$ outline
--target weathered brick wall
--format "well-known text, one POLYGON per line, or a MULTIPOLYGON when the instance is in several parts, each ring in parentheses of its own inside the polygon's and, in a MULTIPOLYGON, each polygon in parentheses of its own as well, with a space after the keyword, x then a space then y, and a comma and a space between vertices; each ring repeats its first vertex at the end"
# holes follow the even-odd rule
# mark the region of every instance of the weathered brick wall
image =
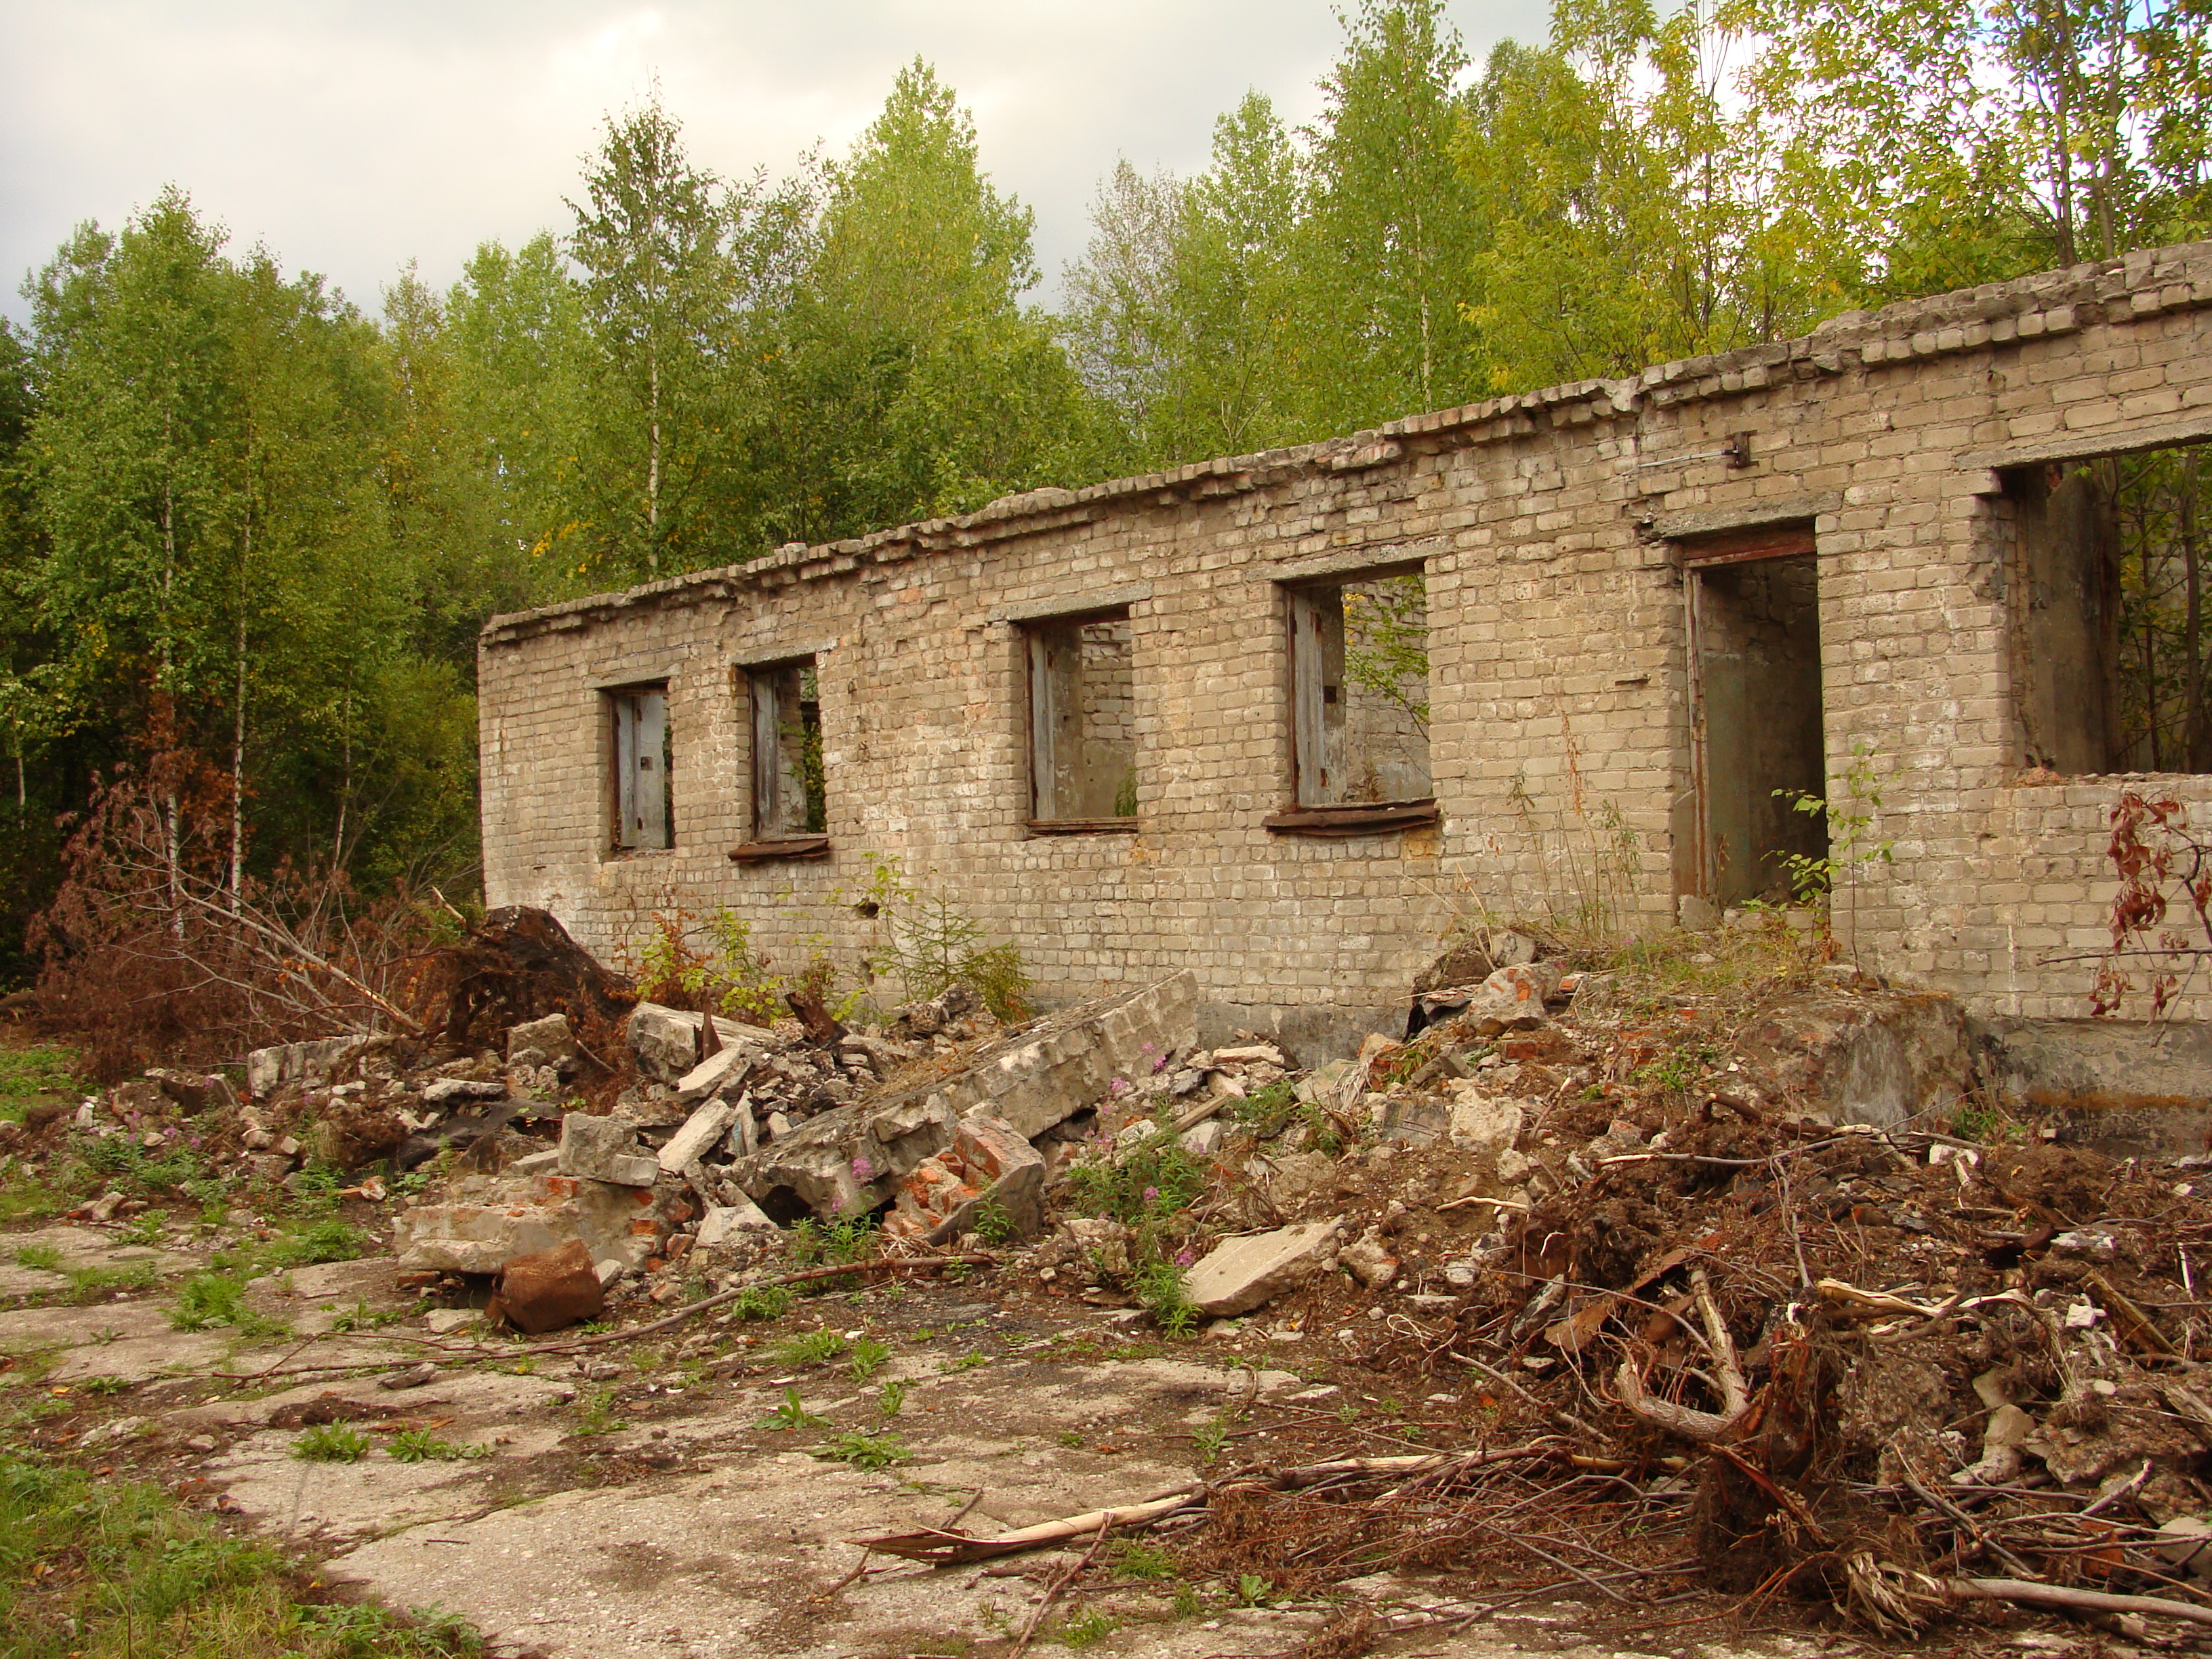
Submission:
MULTIPOLYGON (((1188 965, 1213 1002, 1249 1024, 1392 1007, 1455 914, 1565 912, 1601 902, 1626 926, 1663 927, 1698 879, 1682 548, 1703 536, 1809 523, 1818 555, 1825 732, 1832 777, 1870 744, 1895 862, 1863 870, 1849 908, 1862 959, 1962 994, 1990 1012, 2081 1014, 2091 966, 2045 958, 2101 945, 2111 884, 2102 851, 2114 780, 2038 781, 2021 743, 2018 539, 1997 471, 2212 436, 2212 244, 2197 244, 1836 319, 1808 338, 1413 418, 1343 441, 997 502, 984 510, 491 622, 480 650, 486 887, 490 902, 545 904, 602 951, 639 933, 653 908, 734 907, 769 951, 792 963, 815 935, 855 951, 877 926, 830 902, 886 854, 1018 945, 1044 992, 1055 999, 1188 965), (1272 833, 1261 821, 1291 805, 1290 672, 1281 582, 1424 558, 1431 635, 1431 763, 1441 824, 1333 841, 1272 833), (1131 614, 1139 814, 1137 834, 1029 835, 1021 621, 1123 604, 1131 614), (812 652, 819 664, 831 857, 739 866, 727 854, 750 835, 744 665, 812 652), (675 848, 607 858, 604 687, 666 678, 674 741, 675 848), (1748 433, 1751 465, 1721 453, 1748 433)), ((2172 786, 2212 803, 2212 778, 2172 786)))

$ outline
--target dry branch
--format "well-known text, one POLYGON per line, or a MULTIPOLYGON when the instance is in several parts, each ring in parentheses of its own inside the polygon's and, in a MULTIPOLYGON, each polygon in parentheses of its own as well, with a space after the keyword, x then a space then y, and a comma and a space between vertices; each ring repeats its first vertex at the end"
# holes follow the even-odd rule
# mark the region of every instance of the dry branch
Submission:
POLYGON ((1749 1408, 1750 1395, 1732 1340, 1711 1294, 1709 1280, 1702 1269, 1692 1269, 1691 1282, 1723 1396, 1723 1410, 1718 1413, 1703 1412, 1648 1395, 1634 1361, 1624 1360, 1617 1370, 1615 1379, 1624 1407, 1644 1421, 1684 1438, 1703 1443, 1711 1442, 1735 1425, 1749 1408))

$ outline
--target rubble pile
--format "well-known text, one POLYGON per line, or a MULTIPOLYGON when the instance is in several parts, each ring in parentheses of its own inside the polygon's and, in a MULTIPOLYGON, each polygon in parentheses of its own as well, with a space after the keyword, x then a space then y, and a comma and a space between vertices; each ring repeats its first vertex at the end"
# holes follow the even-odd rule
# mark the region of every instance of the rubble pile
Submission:
MULTIPOLYGON (((1135 1258, 1149 1245, 1184 1264, 1192 1311, 1213 1317, 1206 1335, 1237 1347, 1297 1345, 1350 1374, 1399 1373, 1472 1407, 1478 1445, 1536 1448, 1553 1463, 1563 1492, 1599 1472, 1619 1501, 1576 1500, 1582 1522, 1555 1528, 1579 1569, 1621 1563, 1616 1534, 1632 1518, 1642 1551, 1633 1565, 1692 1553, 1711 1587, 1829 1599, 1878 1629, 1915 1629, 1966 1597, 2090 1607, 2078 1597, 2185 1595, 2212 1574, 2212 1379, 2202 1376, 2212 1302, 2196 1283, 2212 1240, 2212 1155, 2159 1166, 2053 1143, 2051 1130, 1991 1120, 1973 1093, 1942 1000, 1889 989, 1784 938, 1759 945, 1782 968, 1746 985, 1637 983, 1572 975, 1515 939, 1516 961, 1458 985, 1430 983, 1417 997, 1410 1040, 1239 1091, 1229 1129, 1203 1146, 1207 1186, 1174 1213, 1075 1221, 1030 1255, 1044 1292, 1098 1298, 1141 1285, 1135 1258), (1869 1049, 1909 1049, 1914 1065, 1867 1098, 1861 1061, 1869 1049)), ((1512 1551, 1491 1515, 1504 1476, 1469 1467, 1449 1491, 1366 1502, 1248 1491, 1209 1532, 1212 1552, 1251 1543, 1250 1566, 1277 1573, 1279 1586, 1438 1559, 1437 1545, 1512 1551), (1335 1565, 1279 1578, 1285 1557, 1335 1565)), ((1196 1056, 1103 1117, 1091 1156, 1108 1164, 1157 1146, 1196 1090, 1196 1056)))
POLYGON ((1185 1538, 1214 1573, 1243 1564, 1285 1594, 1424 1563, 1516 1560, 1528 1535, 1503 1518, 1538 1489, 1557 1495, 1543 1559, 1602 1586, 1697 1566, 1711 1589, 1814 1597, 1881 1631, 1914 1630, 1973 1598, 2065 1604, 2133 1619, 2212 1578, 2212 1379, 2202 1376, 2212 1303, 2195 1283, 2212 1262, 2212 1158, 2111 1160, 1992 1107, 1954 1004, 1869 979, 1776 919, 1579 970, 1538 939, 1500 931, 1456 942, 1415 984, 1405 1037, 1370 1036, 1355 1056, 1299 1056, 1254 1032, 1200 1048, 1194 980, 1183 973, 1006 1028, 962 985, 863 1030, 820 1017, 766 1026, 641 1003, 616 1028, 621 1063, 580 1090, 599 1060, 559 1014, 514 1024, 501 1052, 349 1038, 257 1053, 246 1083, 149 1073, 80 1109, 76 1124, 155 1155, 182 1137, 261 1181, 295 1182, 336 1165, 392 1209, 401 1268, 491 1295, 491 1315, 526 1333, 743 1285, 831 1227, 909 1255, 945 1245, 997 1251, 1001 1295, 1116 1310, 1225 1352, 1296 1363, 1321 1397, 1392 1377, 1431 1403, 1418 1455, 1334 1461, 1322 1480, 1225 1477, 1191 1488, 1209 1523, 1185 1538))

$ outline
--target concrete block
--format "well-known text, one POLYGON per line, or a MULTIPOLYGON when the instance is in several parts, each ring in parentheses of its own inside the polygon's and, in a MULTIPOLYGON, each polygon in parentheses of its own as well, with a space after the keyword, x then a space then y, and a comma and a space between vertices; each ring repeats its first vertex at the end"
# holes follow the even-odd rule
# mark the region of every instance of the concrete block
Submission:
POLYGON ((1224 1316, 1244 1313, 1308 1281, 1318 1271, 1320 1257, 1335 1231, 1336 1222, 1323 1221, 1282 1228, 1270 1232, 1228 1240, 1196 1264, 1186 1276, 1186 1294, 1202 1314, 1224 1316))
POLYGON ((556 1167, 565 1176, 635 1187, 651 1187, 661 1171, 657 1159, 637 1154, 634 1130, 628 1123, 614 1119, 572 1111, 563 1115, 556 1167))

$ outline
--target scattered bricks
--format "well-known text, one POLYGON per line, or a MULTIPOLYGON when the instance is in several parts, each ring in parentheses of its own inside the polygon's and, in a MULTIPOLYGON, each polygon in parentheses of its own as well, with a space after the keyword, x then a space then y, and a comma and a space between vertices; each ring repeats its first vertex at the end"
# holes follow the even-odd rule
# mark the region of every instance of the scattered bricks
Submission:
POLYGON ((659 1152, 658 1167, 662 1175, 679 1176, 688 1165, 699 1159, 728 1132, 738 1112, 734 1103, 711 1101, 697 1109, 659 1152))
POLYGON ((144 1074, 179 1111, 188 1115, 196 1115, 211 1104, 237 1104, 230 1083, 219 1075, 188 1073, 157 1068, 144 1074))
POLYGON ((495 1321, 501 1320, 526 1334, 537 1334, 595 1317, 605 1307, 605 1294, 588 1249, 580 1240, 570 1239, 556 1248, 511 1260, 500 1274, 494 1297, 485 1311, 495 1321))
POLYGON ((954 1237, 971 1227, 986 1204, 995 1205, 1005 1215, 1012 1237, 1029 1237, 1040 1227, 1046 1160, 1010 1124, 979 1113, 961 1121, 951 1148, 919 1164, 900 1183, 895 1208, 884 1222, 884 1231, 896 1237, 954 1237))
POLYGON ((1186 1278, 1186 1291, 1192 1304, 1204 1315, 1226 1316, 1244 1313, 1308 1281, 1318 1269, 1320 1260, 1338 1224, 1333 1220, 1287 1227, 1261 1234, 1231 1239, 1217 1247, 1190 1270, 1186 1278))
POLYGON ((556 1165, 562 1175, 633 1187, 651 1187, 661 1169, 656 1158, 637 1155, 632 1127, 611 1117, 597 1117, 580 1112, 569 1112, 563 1116, 556 1165))
POLYGON ((1502 1060, 1525 1062, 1554 1063, 1571 1059, 1576 1052, 1572 1041, 1558 1025, 1546 1024, 1525 1033, 1501 1036, 1496 1042, 1495 1051, 1502 1060))

